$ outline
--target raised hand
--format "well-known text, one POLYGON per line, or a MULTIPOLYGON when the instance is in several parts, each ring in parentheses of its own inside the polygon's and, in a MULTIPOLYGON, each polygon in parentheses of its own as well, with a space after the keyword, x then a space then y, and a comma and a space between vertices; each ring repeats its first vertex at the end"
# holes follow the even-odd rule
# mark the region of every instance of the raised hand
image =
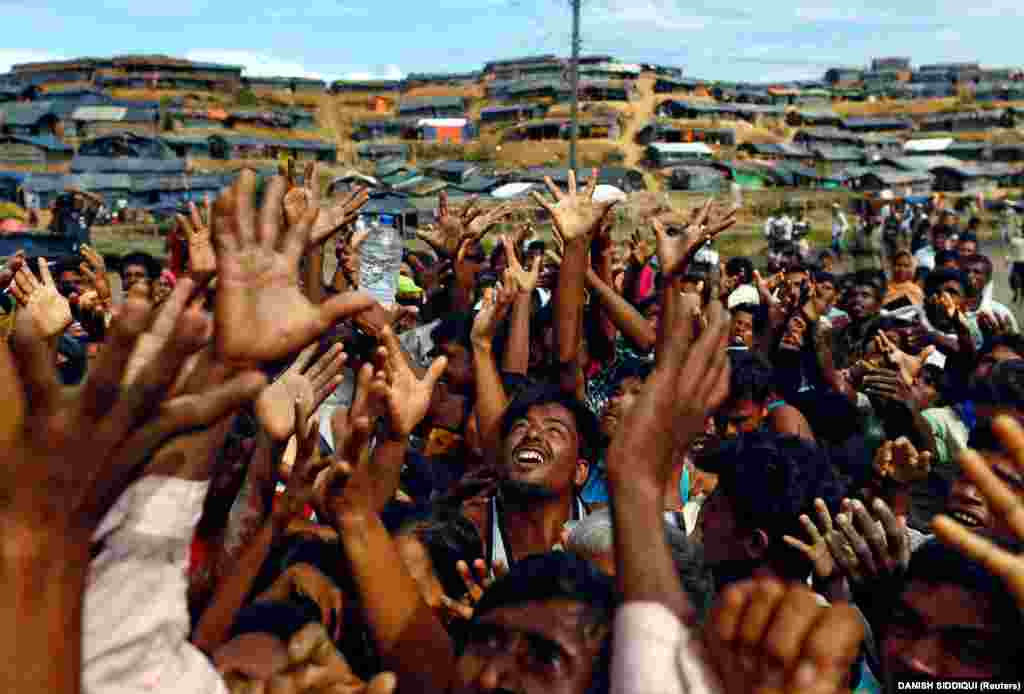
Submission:
POLYGON ((732 209, 724 213, 718 213, 713 210, 713 199, 709 198, 702 207, 695 210, 690 224, 678 234, 673 234, 674 229, 667 228, 664 222, 656 216, 651 220, 657 239, 658 256, 662 272, 669 276, 673 276, 683 272, 703 245, 736 223, 736 210, 732 209))
POLYGON ((894 404, 914 407, 916 401, 913 389, 901 374, 895 370, 878 368, 869 362, 859 362, 852 371, 854 381, 860 380, 858 387, 867 395, 894 404))
POLYGON ((15 275, 14 281, 10 286, 15 299, 24 307, 24 312, 35 324, 34 332, 47 341, 60 336, 73 321, 69 302, 58 291, 45 258, 38 258, 38 267, 42 282, 38 281, 28 267, 22 266, 15 275))
POLYGON ((712 610, 705 632, 705 648, 711 667, 717 674, 725 694, 828 693, 845 691, 850 668, 857 657, 864 634, 863 623, 856 609, 845 603, 822 608, 813 592, 798 583, 786 585, 772 579, 757 579, 732 585, 721 594, 712 610))
POLYGON ((332 636, 335 643, 340 639, 343 627, 342 614, 344 603, 343 593, 334 582, 313 565, 302 562, 292 564, 277 578, 270 588, 258 597, 257 601, 269 600, 286 601, 293 596, 305 597, 317 605, 321 613, 321 625, 332 630, 332 636))
POLYGON ((267 681, 253 681, 232 670, 226 672, 226 680, 230 694, 251 694, 267 691, 277 694, 394 694, 398 680, 392 672, 379 673, 368 683, 358 677, 338 650, 324 626, 317 623, 309 623, 293 636, 288 645, 288 665, 284 671, 275 674, 267 681))
POLYGON ((23 266, 25 262, 25 252, 19 249, 7 262, 0 270, 0 289, 6 289, 14 279, 16 274, 23 266))
POLYGON ((994 338, 1013 334, 1015 332, 1009 316, 999 314, 989 311, 978 313, 978 321, 979 327, 984 334, 990 338, 994 338))
POLYGON ((472 569, 466 562, 461 560, 457 562, 456 569, 462 579, 467 591, 461 600, 455 600, 444 594, 441 599, 442 605, 453 619, 458 619, 468 621, 472 618, 476 606, 482 598, 486 590, 498 579, 507 574, 509 570, 506 564, 499 562, 493 565, 493 574, 483 559, 478 559, 472 563, 472 569))
POLYGON ((889 364, 897 369, 905 383, 909 386, 913 384, 930 356, 935 352, 936 348, 932 346, 927 347, 914 357, 900 350, 881 330, 876 336, 875 341, 877 346, 889 364))
POLYGON ((72 388, 61 386, 38 325, 28 314, 19 311, 12 343, 14 361, 5 347, 0 347, 0 369, 9 363, 12 369, 0 382, 6 405, 0 439, 6 453, 0 471, 8 495, 0 513, 9 527, 61 535, 87 548, 93 530, 151 453, 174 434, 211 425, 254 397, 266 380, 259 372, 242 373, 218 386, 208 386, 188 394, 175 396, 171 391, 186 361, 208 335, 208 320, 200 311, 184 309, 193 284, 185 277, 156 315, 148 303, 128 299, 110 326, 108 336, 82 387, 72 388), (127 378, 128 366, 136 363, 134 378, 127 378), (157 336, 169 325, 168 338, 157 336), (155 351, 146 345, 160 345, 155 351))
POLYGON ((347 358, 341 344, 334 345, 313 363, 312 359, 320 345, 314 343, 302 351, 290 367, 272 384, 261 393, 255 404, 255 412, 265 430, 272 439, 279 443, 286 441, 295 431, 294 411, 296 401, 309 405, 314 413, 342 380, 342 372, 347 358))
POLYGON ((507 237, 502 237, 502 242, 504 246, 508 260, 508 266, 505 272, 505 279, 507 284, 514 284, 520 294, 526 294, 531 295, 538 283, 542 258, 538 256, 534 258, 532 267, 528 271, 524 269, 515 251, 515 247, 507 237))
POLYGON ((568 174, 568 193, 562 192, 549 177, 545 177, 545 183, 554 199, 554 205, 537 192, 532 190, 531 195, 539 205, 550 213, 554 225, 554 229, 564 242, 569 243, 576 240, 590 238, 599 228, 604 218, 617 201, 593 202, 593 195, 598 182, 597 170, 593 169, 589 183, 580 195, 578 191, 575 173, 572 169, 568 174))
POLYGON ((189 274, 200 284, 212 277, 217 271, 217 262, 212 243, 211 227, 213 214, 211 202, 208 193, 204 198, 204 214, 201 215, 195 204, 189 201, 189 217, 179 214, 175 215, 176 223, 176 231, 187 241, 189 256, 189 274))
POLYGON ((471 331, 471 342, 489 349, 492 345, 500 323, 506 319, 517 294, 517 288, 511 281, 502 286, 489 291, 484 297, 482 307, 475 317, 471 331))
POLYGON ((629 243, 629 256, 635 265, 643 265, 648 261, 652 254, 649 240, 638 230, 632 234, 629 243))
POLYGON ((476 205, 476 198, 472 198, 460 211, 454 212, 449 205, 447 193, 443 190, 439 196, 437 215, 437 225, 431 225, 417 232, 418 237, 432 247, 439 254, 449 258, 454 258, 464 238, 469 230, 470 224, 483 213, 476 205))
MULTIPOLYGON (((363 188, 358 188, 339 200, 333 202, 329 207, 319 206, 309 239, 309 246, 316 246, 323 243, 337 232, 354 223, 359 216, 359 212, 369 199, 369 192, 363 188)), ((293 174, 289 176, 289 189, 284 198, 284 211, 286 223, 290 226, 296 225, 311 208, 320 205, 319 196, 319 167, 314 161, 305 166, 303 186, 296 185, 293 174)))
POLYGON ((311 304, 298 287, 298 263, 306 248, 317 209, 315 204, 295 226, 282 230, 282 205, 285 189, 284 179, 275 176, 266 190, 264 206, 258 213, 254 208, 255 174, 247 169, 214 205, 215 239, 217 246, 218 280, 215 315, 217 348, 223 357, 232 362, 268 361, 281 358, 312 342, 337 322, 367 309, 373 304, 372 298, 362 293, 345 292, 317 305, 311 304))
POLYGON ((293 406, 294 420, 299 423, 295 437, 296 445, 294 462, 287 471, 287 481, 284 493, 276 499, 272 514, 272 520, 277 528, 282 531, 288 527, 291 522, 301 516, 305 508, 314 498, 314 484, 318 475, 329 463, 328 459, 321 458, 319 451, 319 427, 310 404, 296 400, 293 406))
POLYGON ((112 294, 104 259, 99 253, 89 246, 83 245, 81 249, 81 253, 85 260, 80 266, 81 273, 88 279, 96 293, 98 302, 103 306, 109 306, 112 299, 112 294))
MULTIPOLYGON (((958 461, 963 472, 976 486, 987 502, 996 519, 1006 526, 1017 540, 1024 541, 1024 455, 1024 431, 1018 423, 1008 417, 1000 416, 993 422, 993 431, 1008 454, 1016 471, 1016 476, 1001 479, 977 452, 969 450, 961 454, 958 461)), ((1001 578, 1015 597, 1019 608, 1024 612, 1024 555, 1013 554, 997 546, 946 515, 939 515, 933 521, 932 526, 937 537, 943 542, 955 548, 966 557, 981 564, 1001 578)))
POLYGON ((418 378, 411 368, 393 331, 388 327, 381 332, 382 345, 378 350, 378 355, 383 364, 383 369, 376 374, 371 388, 373 393, 385 404, 392 436, 404 439, 418 426, 427 413, 435 386, 445 370, 448 361, 444 356, 435 359, 422 379, 418 378))
POLYGON ((815 574, 819 579, 826 580, 830 578, 836 570, 836 564, 830 549, 830 542, 834 541, 833 535, 838 531, 834 529, 831 516, 828 509, 823 500, 816 498, 814 504, 820 527, 805 514, 801 515, 799 519, 811 542, 811 545, 789 535, 783 535, 783 541, 788 545, 802 552, 813 565, 815 574))
POLYGON ((835 519, 845 541, 837 536, 835 541, 829 543, 837 563, 854 582, 861 582, 900 574, 908 567, 910 556, 910 546, 905 524, 895 515, 884 501, 876 498, 872 504, 873 516, 860 500, 849 501, 843 500, 843 509, 835 519))
POLYGON ((911 442, 905 437, 901 437, 893 441, 885 441, 877 451, 874 460, 874 467, 876 474, 883 478, 892 480, 902 485, 910 484, 927 478, 930 471, 931 460, 932 456, 931 452, 919 453, 911 442))

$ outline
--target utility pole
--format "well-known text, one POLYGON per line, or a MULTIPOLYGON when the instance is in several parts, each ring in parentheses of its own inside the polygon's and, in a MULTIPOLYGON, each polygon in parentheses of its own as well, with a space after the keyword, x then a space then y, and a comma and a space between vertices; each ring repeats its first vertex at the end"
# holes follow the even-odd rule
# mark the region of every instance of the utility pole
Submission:
POLYGON ((570 170, 576 171, 577 164, 578 125, 579 103, 579 68, 581 0, 570 0, 573 12, 572 41, 572 52, 570 66, 570 80, 572 93, 571 98, 571 134, 569 156, 570 170))

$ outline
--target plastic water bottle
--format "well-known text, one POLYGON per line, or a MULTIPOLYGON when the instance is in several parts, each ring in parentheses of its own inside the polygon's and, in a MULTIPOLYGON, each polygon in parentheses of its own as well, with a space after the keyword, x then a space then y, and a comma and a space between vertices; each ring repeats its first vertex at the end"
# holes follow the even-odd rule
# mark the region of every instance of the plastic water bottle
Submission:
POLYGON ((369 234, 360 247, 360 265, 359 288, 374 297, 381 305, 388 306, 395 302, 398 275, 401 263, 403 246, 398 230, 394 227, 394 218, 382 214, 377 220, 369 225, 369 234))

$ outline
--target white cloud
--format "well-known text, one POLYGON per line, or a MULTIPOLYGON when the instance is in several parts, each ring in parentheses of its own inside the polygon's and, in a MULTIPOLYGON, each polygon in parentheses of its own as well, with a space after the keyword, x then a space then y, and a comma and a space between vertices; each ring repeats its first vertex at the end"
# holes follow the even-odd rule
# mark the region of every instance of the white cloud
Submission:
POLYGON ((242 66, 244 70, 243 75, 255 77, 279 76, 284 77, 299 77, 324 80, 329 82, 340 79, 359 80, 382 79, 401 79, 406 74, 398 65, 374 66, 370 68, 363 66, 338 66, 325 70, 309 70, 303 63, 296 60, 282 59, 268 54, 239 50, 202 49, 190 51, 184 57, 195 61, 223 63, 242 66))
POLYGON ((41 50, 23 49, 0 49, 0 72, 9 72, 12 66, 17 64, 35 62, 46 62, 63 60, 68 59, 63 55, 56 53, 41 50))
POLYGON ((691 31, 704 29, 708 23, 707 18, 681 12, 673 0, 615 0, 606 7, 599 8, 586 17, 586 22, 595 21, 604 24, 630 25, 631 30, 647 28, 653 31, 691 31))
POLYGON ((355 80, 374 80, 378 79, 395 80, 402 79, 406 74, 396 65, 389 65, 373 72, 361 71, 351 72, 344 75, 342 79, 355 80))
POLYGON ((854 8, 828 5, 826 6, 805 6, 794 8, 794 14, 798 20, 809 22, 835 22, 854 21, 860 18, 858 11, 854 8))

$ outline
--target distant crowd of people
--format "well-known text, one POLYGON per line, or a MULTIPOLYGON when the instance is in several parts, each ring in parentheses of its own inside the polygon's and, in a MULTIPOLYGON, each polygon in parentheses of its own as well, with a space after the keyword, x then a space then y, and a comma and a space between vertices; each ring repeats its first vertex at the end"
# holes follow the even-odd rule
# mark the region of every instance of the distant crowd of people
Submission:
MULTIPOLYGON (((72 262, 16 255, 0 270, 6 305, 0 363, 6 502, 1 505, 4 636, 0 636, 0 692, 193 692, 349 694, 360 692, 667 692, 894 692, 952 682, 1021 688, 1024 666, 1024 344, 1013 311, 992 297, 997 261, 981 253, 975 232, 939 205, 884 204, 853 227, 836 206, 831 248, 818 249, 792 220, 769 220, 767 258, 719 257, 710 244, 736 223, 737 209, 708 201, 695 210, 657 209, 628 237, 615 227, 614 202, 593 200, 597 176, 535 194, 536 222, 551 223, 550 238, 511 220, 511 206, 452 205, 442 192, 435 223, 404 251, 394 304, 382 305, 360 290, 360 253, 369 232, 355 228, 368 194, 354 189, 323 200, 315 165, 303 177, 277 176, 257 195, 256 175, 247 170, 215 199, 178 216, 165 265, 141 252, 123 257, 115 275, 88 245, 72 262)), ((1024 289, 1024 242, 1008 212, 1005 223, 1016 303, 1024 289)))

